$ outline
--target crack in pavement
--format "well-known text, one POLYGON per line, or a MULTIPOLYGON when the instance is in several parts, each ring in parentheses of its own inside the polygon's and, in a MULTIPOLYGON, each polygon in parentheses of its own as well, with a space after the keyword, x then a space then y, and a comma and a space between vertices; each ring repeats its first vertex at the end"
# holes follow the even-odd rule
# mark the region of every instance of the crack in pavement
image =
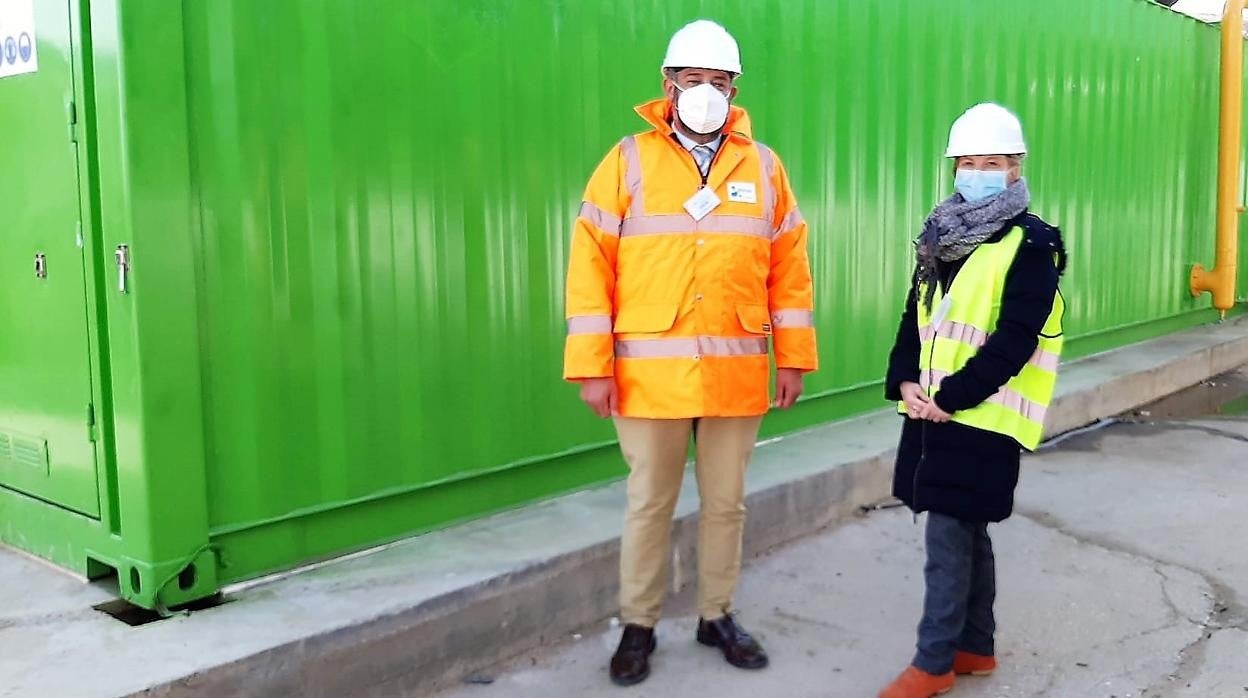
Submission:
POLYGON ((1150 569, 1161 579, 1159 585, 1163 600, 1166 605, 1172 620, 1176 622, 1181 621, 1193 622, 1188 618, 1181 612, 1171 596, 1167 584, 1171 580, 1164 572, 1160 563, 1154 563, 1150 569))
POLYGON ((1123 419, 1119 423, 1123 424, 1157 426, 1170 429, 1195 431, 1218 437, 1225 438, 1241 442, 1248 443, 1248 437, 1238 433, 1205 425, 1181 421, 1171 420, 1123 419))
POLYGON ((1235 628, 1248 631, 1248 607, 1239 601, 1238 595, 1232 587, 1208 572, 1179 562, 1157 557, 1135 546, 1107 536, 1074 531, 1052 513, 1018 506, 1015 513, 1037 524, 1066 536, 1083 544, 1095 546, 1111 552, 1125 555, 1148 562, 1154 569, 1163 566, 1185 571, 1203 580, 1214 592, 1212 599, 1216 614, 1228 616, 1210 625, 1220 628, 1235 628))
MULTIPOLYGON (((1171 698, 1197 678, 1206 663, 1208 643, 1217 633, 1228 630, 1248 631, 1248 608, 1241 604, 1234 589, 1211 574, 1193 567, 1154 556, 1139 548, 1108 536, 1075 531, 1050 512, 1016 507, 1016 514, 1036 524, 1070 538, 1080 543, 1147 562, 1162 580, 1161 589, 1163 598, 1177 621, 1191 624, 1201 629, 1200 635, 1178 652, 1178 664, 1173 672, 1147 687, 1141 695, 1156 698, 1171 698), (1205 595, 1209 603, 1209 609, 1205 620, 1188 619, 1180 612, 1164 583, 1171 580, 1163 570, 1163 566, 1183 570, 1201 579, 1213 593, 1205 595)), ((1248 438, 1214 429, 1195 428, 1199 431, 1213 432, 1217 435, 1248 442, 1248 438)), ((1186 428, 1194 425, 1182 425, 1186 428)))
POLYGON ((1190 685, 1203 668, 1207 660, 1208 644, 1215 632, 1202 630, 1201 634, 1193 641, 1182 648, 1178 653, 1179 663, 1174 672, 1156 681, 1143 691, 1141 695, 1153 698, 1171 698, 1178 695, 1179 691, 1190 685))
POLYGON ((1110 645, 1122 645, 1132 641, 1142 639, 1153 635, 1157 635, 1176 628, 1187 625, 1202 627, 1199 623, 1192 623, 1180 617, 1157 626, 1134 632, 1128 634, 1108 642, 1093 644, 1090 649, 1097 650, 1110 645))
POLYGON ((0 618, 0 631, 16 628, 30 628, 54 625, 68 621, 88 620, 101 612, 92 609, 79 609, 70 611, 49 613, 13 618, 0 618))
POLYGON ((1033 694, 1032 698, 1048 698, 1050 692, 1057 681, 1059 673, 1059 669, 1055 666, 1048 672, 1048 678, 1043 687, 1033 694))
POLYGON ((846 629, 832 622, 814 618, 785 610, 779 607, 775 607, 772 612, 776 617, 795 623, 809 625, 837 631, 846 632, 846 629))

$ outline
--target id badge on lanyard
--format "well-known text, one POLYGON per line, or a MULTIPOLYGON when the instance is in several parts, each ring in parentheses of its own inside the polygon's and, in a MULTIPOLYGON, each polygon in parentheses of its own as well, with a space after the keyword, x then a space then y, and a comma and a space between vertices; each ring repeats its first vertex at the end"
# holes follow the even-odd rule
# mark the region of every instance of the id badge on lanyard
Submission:
POLYGON ((722 203, 721 199, 717 196, 713 190, 707 187, 703 187, 693 196, 684 203, 684 208, 695 221, 700 221, 708 215, 722 203))

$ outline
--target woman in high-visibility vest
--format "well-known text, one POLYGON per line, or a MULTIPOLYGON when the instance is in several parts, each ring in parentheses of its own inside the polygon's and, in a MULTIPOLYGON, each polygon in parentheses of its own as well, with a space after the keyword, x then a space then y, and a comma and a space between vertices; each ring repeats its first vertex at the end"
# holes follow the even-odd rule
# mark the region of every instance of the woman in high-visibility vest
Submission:
POLYGON ((916 244, 916 269, 890 359, 885 391, 905 417, 895 470, 894 494, 917 513, 927 512, 925 585, 926 593, 915 658, 902 674, 879 694, 881 698, 928 698, 951 690, 958 675, 986 675, 995 671, 995 564, 988 526, 1011 515, 1022 449, 1034 449, 1041 440, 1045 413, 1052 398, 1061 348, 1064 305, 1057 286, 1066 261, 1060 231, 1029 212, 1030 194, 1020 171, 1026 151, 1020 120, 1001 106, 983 103, 968 110, 953 125, 946 154, 954 163, 956 192, 928 215, 916 244))

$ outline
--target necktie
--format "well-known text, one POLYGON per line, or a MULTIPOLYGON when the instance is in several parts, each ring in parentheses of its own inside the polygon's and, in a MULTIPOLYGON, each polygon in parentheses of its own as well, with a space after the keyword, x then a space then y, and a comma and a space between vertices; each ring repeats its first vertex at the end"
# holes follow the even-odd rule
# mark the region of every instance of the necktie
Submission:
POLYGON ((692 148, 692 153, 702 175, 705 176, 709 173, 711 162, 714 156, 713 149, 705 145, 699 145, 692 148))

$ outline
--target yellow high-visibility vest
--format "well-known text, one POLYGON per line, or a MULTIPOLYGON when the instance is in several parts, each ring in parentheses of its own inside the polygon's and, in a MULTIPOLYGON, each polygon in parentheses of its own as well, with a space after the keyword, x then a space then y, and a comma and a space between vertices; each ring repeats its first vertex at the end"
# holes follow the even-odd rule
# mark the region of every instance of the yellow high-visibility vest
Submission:
MULTIPOLYGON (((930 395, 936 395, 943 379, 961 369, 982 347, 995 327, 1000 313, 1006 277, 1024 238, 1023 228, 1016 227, 998 242, 980 245, 969 257, 946 293, 937 288, 930 311, 923 301, 926 291, 925 285, 918 289, 918 329, 921 341, 920 384, 930 395)), ((1026 449, 1034 449, 1041 442, 1046 413, 1054 393, 1063 341, 1062 322, 1065 302, 1057 292, 1050 314, 1040 335, 1037 349, 1023 369, 994 395, 979 405, 953 414, 953 422, 1010 436, 1026 449)), ((899 411, 906 412, 904 403, 899 405, 899 411)))

